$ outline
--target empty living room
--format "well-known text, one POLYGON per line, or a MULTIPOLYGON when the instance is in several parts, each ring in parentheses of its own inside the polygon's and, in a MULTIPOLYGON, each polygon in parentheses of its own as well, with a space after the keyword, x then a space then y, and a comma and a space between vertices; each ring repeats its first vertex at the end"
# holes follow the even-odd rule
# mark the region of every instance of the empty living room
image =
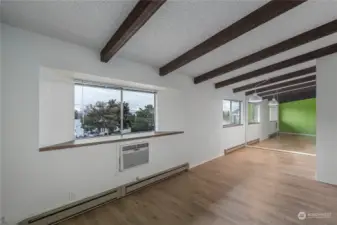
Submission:
POLYGON ((0 0, 0 225, 337 225, 337 87, 337 0, 0 0))

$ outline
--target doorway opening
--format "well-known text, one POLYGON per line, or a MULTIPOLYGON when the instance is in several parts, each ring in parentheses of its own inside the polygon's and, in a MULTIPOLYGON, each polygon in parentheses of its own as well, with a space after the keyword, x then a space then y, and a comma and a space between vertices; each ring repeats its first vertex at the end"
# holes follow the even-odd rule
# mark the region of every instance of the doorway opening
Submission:
MULTIPOLYGON (((280 101, 278 106, 269 108, 268 112, 263 112, 268 114, 269 118, 268 130, 269 134, 263 139, 253 141, 249 140, 246 140, 247 145, 251 147, 285 152, 312 156, 316 156, 316 98, 307 99, 281 102, 280 101)), ((248 122, 253 115, 256 111, 252 113, 249 106, 248 109, 248 122)), ((250 124, 248 123, 247 133, 251 132, 250 124)), ((260 116, 264 116, 262 111, 260 116)), ((262 109, 260 105, 260 111, 262 109)))

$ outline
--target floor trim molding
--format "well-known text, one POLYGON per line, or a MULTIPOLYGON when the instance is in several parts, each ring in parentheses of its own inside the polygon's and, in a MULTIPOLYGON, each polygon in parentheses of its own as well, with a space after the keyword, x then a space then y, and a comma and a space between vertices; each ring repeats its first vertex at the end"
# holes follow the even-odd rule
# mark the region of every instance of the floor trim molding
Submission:
POLYGON ((316 135, 310 134, 295 133, 287 132, 278 132, 281 134, 295 135, 302 136, 307 136, 316 137, 316 135))
POLYGON ((263 147, 257 146, 249 146, 249 148, 255 148, 264 150, 279 151, 277 152, 289 153, 302 155, 311 156, 316 156, 316 154, 308 153, 293 151, 285 150, 270 148, 263 147))

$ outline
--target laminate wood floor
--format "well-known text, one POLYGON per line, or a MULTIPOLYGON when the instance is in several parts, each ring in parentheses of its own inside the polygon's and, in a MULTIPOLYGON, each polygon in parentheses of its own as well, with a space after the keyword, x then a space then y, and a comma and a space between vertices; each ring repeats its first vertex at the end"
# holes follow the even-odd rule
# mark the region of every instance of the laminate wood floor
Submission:
POLYGON ((187 172, 142 190, 129 196, 96 209, 62 223, 62 225, 178 225, 287 225, 295 224, 304 225, 337 225, 337 187, 315 181, 315 157, 249 148, 245 148, 199 166, 187 172), (308 218, 300 221, 297 214, 301 211, 306 212, 308 216, 321 216, 329 218, 308 218))
POLYGON ((277 149, 302 153, 307 153, 315 155, 316 153, 316 137, 307 136, 295 135, 283 134, 279 134, 278 136, 271 138, 255 144, 252 146, 266 148, 277 149))

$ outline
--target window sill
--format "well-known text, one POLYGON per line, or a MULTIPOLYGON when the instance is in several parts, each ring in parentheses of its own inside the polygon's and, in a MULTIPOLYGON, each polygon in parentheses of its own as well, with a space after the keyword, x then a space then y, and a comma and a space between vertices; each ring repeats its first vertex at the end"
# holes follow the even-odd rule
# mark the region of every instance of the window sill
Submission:
POLYGON ((260 124, 260 122, 250 122, 252 123, 248 123, 248 125, 260 124))
POLYGON ((223 125, 223 128, 228 128, 232 127, 243 126, 243 124, 230 124, 228 125, 223 125))
POLYGON ((40 153, 41 152, 48 151, 65 149, 81 147, 87 146, 91 146, 103 144, 107 144, 121 142, 136 140, 145 139, 164 136, 174 135, 178 134, 182 134, 185 132, 181 131, 171 131, 169 132, 148 132, 132 134, 126 134, 122 136, 114 136, 104 137, 92 138, 75 140, 55 145, 47 146, 39 148, 40 153))

